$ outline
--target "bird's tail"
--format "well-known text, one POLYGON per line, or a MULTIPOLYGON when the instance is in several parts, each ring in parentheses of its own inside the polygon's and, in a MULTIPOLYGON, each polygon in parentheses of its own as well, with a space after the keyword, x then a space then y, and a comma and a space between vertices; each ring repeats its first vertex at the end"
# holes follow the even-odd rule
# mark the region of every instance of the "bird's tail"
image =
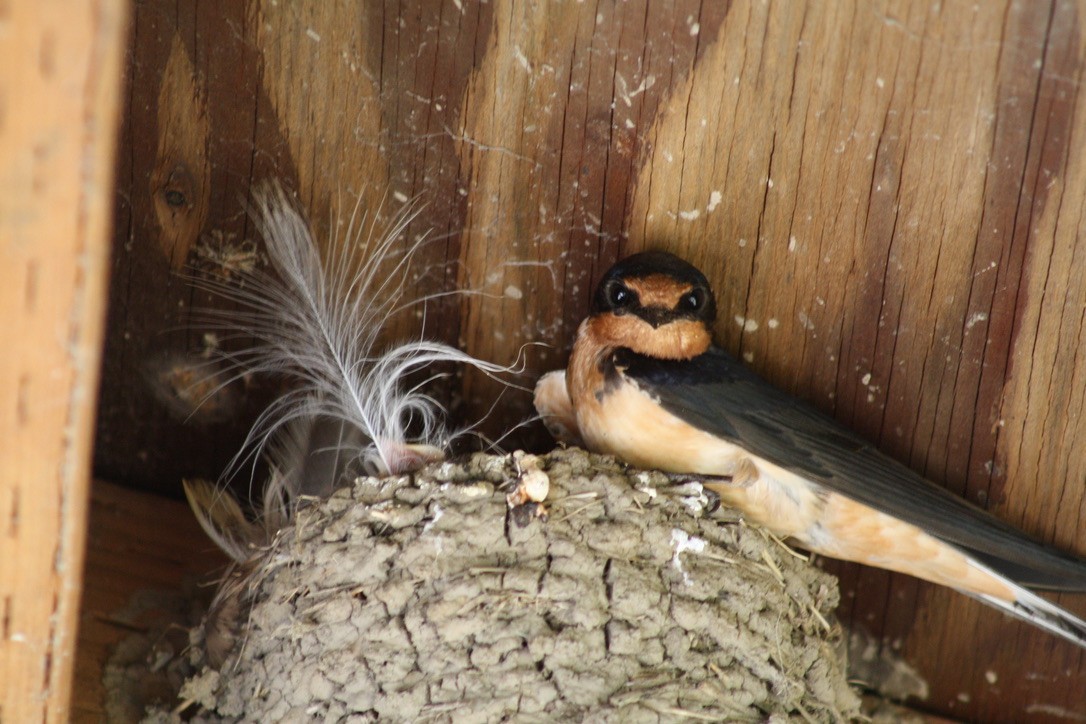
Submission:
POLYGON ((982 569, 1005 584, 1014 594, 1015 600, 1011 601, 996 596, 957 589, 961 592, 996 608, 1013 617, 1020 619, 1080 646, 1086 649, 1086 621, 982 564, 972 561, 972 565, 982 569))

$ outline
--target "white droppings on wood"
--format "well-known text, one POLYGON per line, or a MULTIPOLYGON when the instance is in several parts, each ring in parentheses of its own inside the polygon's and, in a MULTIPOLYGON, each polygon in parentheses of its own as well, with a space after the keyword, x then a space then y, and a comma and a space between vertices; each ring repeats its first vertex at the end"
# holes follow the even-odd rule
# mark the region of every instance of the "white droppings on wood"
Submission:
POLYGON ((633 98, 642 93, 650 89, 655 85, 656 79, 655 75, 649 75, 643 78, 638 86, 634 90, 629 90, 628 83, 623 75, 616 75, 615 92, 627 107, 631 107, 633 98))
POLYGON ((735 315, 734 319, 737 324, 742 328, 744 332, 753 332, 758 330, 759 324, 756 320, 743 317, 742 315, 735 315))
POLYGON ((988 320, 988 314, 983 312, 978 312, 970 316, 965 325, 967 330, 972 329, 977 324, 988 320))
POLYGON ((721 202, 722 200, 722 194, 719 190, 715 190, 710 193, 709 201, 706 209, 708 213, 712 213, 721 202))
POLYGON ((518 63, 528 74, 532 74, 532 67, 527 57, 520 48, 519 46, 514 46, 514 55, 518 63))

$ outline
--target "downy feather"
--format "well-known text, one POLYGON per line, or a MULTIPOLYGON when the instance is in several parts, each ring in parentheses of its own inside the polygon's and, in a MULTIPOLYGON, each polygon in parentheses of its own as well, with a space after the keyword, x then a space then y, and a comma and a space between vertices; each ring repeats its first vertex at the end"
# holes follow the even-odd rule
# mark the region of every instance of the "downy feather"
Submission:
POLYGON ((228 476, 264 455, 272 471, 265 487, 260 530, 218 525, 211 512, 196 513, 208 531, 231 556, 245 547, 236 541, 223 545, 224 527, 233 532, 245 530, 264 541, 248 541, 247 545, 261 545, 288 520, 293 502, 300 496, 326 497, 349 476, 364 473, 383 475, 405 472, 441 456, 451 437, 441 404, 425 391, 442 373, 428 371, 450 363, 469 365, 494 376, 513 369, 482 361, 443 343, 418 338, 379 351, 380 338, 391 317, 442 294, 404 302, 404 287, 412 270, 411 261, 425 239, 404 245, 403 235, 419 208, 407 203, 385 227, 356 204, 343 234, 322 258, 307 220, 279 184, 269 183, 256 190, 251 215, 265 243, 270 272, 258 268, 242 276, 241 282, 202 280, 199 285, 233 301, 239 309, 209 311, 207 322, 225 340, 250 339, 251 344, 237 352, 224 353, 232 369, 231 381, 252 374, 277 374, 291 379, 291 390, 272 402, 256 419, 242 447, 226 468, 228 476))

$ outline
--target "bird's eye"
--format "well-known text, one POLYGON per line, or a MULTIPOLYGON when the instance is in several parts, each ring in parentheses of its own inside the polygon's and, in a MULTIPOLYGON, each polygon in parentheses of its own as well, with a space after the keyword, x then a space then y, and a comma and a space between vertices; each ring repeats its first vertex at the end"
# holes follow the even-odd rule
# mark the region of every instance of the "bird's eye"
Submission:
POLYGON ((620 282, 614 282, 607 291, 608 301, 613 308, 623 308, 632 304, 634 299, 634 293, 628 288, 620 282))
POLYGON ((704 290, 700 288, 695 288, 687 293, 680 299, 679 306, 681 310, 691 312, 696 312, 702 309, 705 305, 706 297, 704 290))

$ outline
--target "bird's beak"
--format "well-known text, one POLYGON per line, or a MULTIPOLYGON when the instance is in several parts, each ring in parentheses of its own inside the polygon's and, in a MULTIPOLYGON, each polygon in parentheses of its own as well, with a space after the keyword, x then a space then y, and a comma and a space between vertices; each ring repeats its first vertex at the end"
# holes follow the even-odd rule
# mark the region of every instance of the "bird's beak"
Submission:
POLYGON ((675 316, 672 310, 659 307, 647 307, 637 310, 637 315, 642 319, 648 323, 655 329, 656 329, 675 320, 675 316))

